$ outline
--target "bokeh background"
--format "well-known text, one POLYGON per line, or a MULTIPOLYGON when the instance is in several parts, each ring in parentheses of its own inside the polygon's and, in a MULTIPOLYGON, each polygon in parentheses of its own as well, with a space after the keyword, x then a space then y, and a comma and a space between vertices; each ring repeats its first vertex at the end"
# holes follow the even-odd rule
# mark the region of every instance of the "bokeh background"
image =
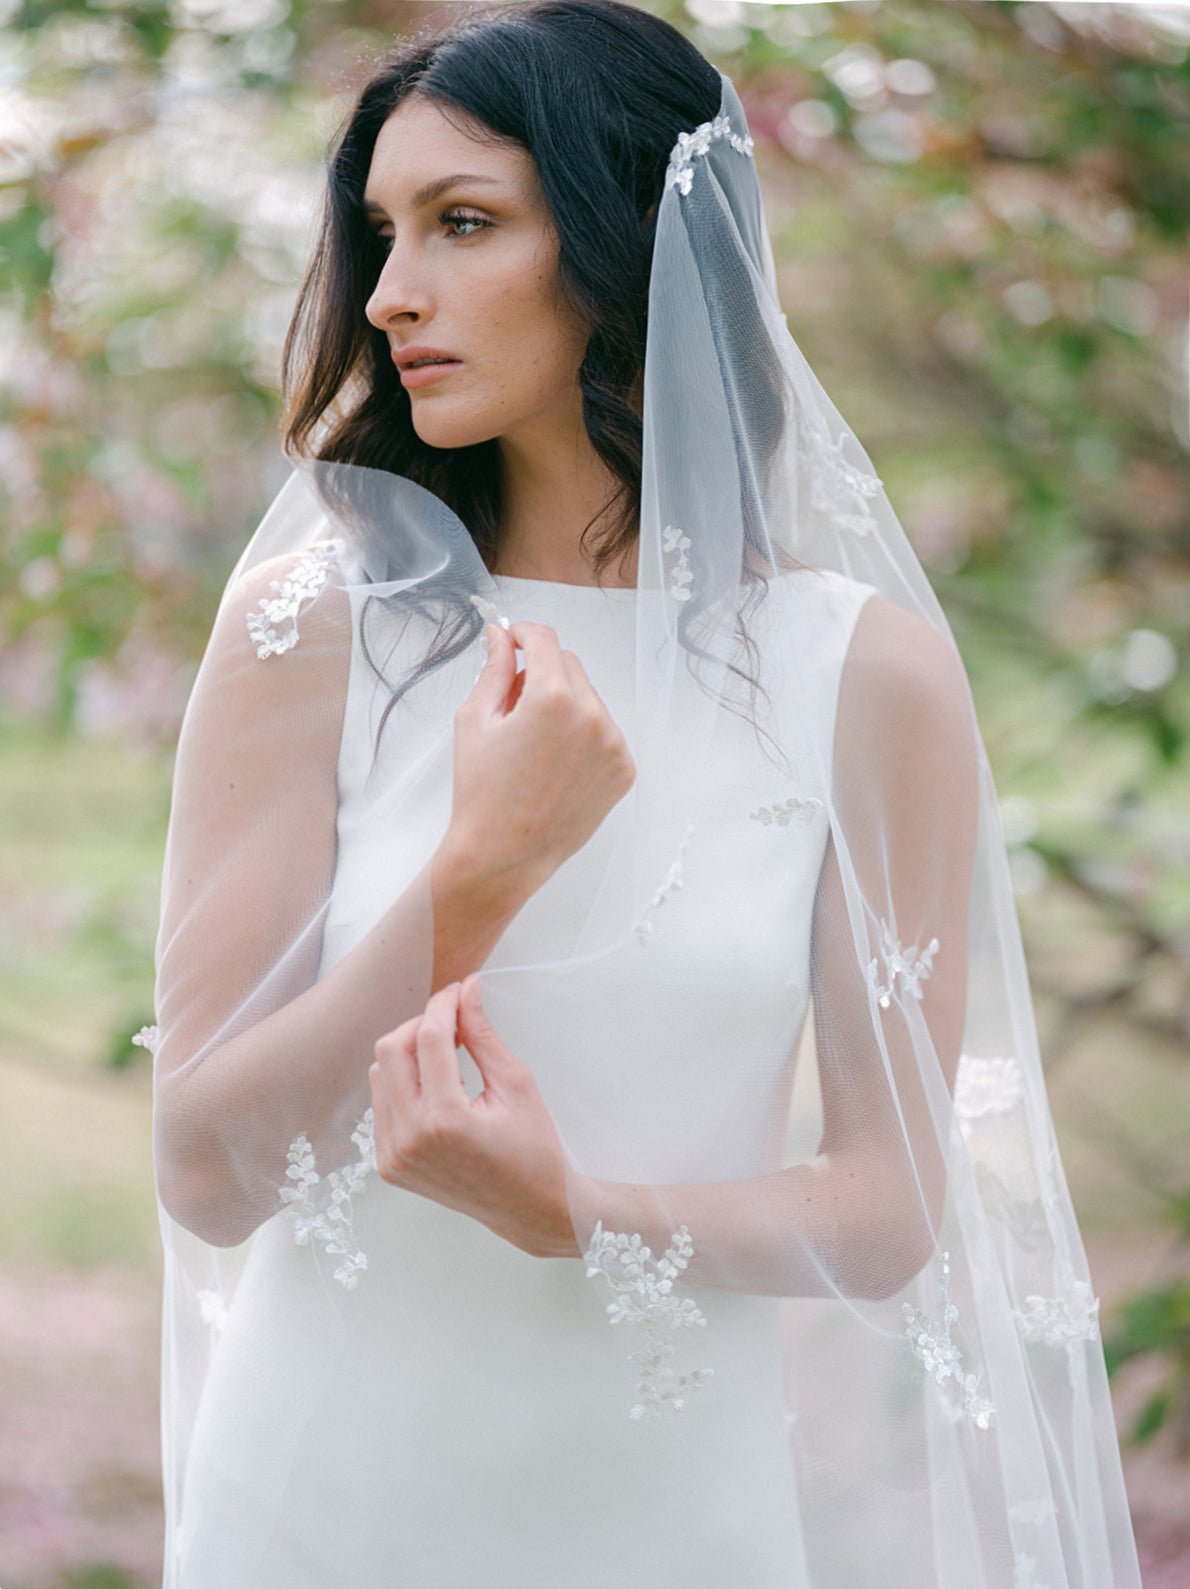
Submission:
MULTIPOLYGON (((1190 7, 1171 5, 915 0, 780 5, 652 0, 735 80, 749 112, 790 329, 872 458, 946 609, 967 664, 1001 799, 1057 1129, 1097 1291, 1147 1589, 1190 1584, 1190 899, 1188 387, 1190 7)), ((161 1582, 157 1404, 159 1251, 150 1173, 150 1056, 131 1039, 152 1018, 153 949, 173 750, 182 711, 227 573, 288 469, 277 444, 279 351, 317 212, 325 144, 371 56, 404 32, 438 27, 454 9, 381 0, 0 0, 0 1007, 0 1581, 6 1589, 135 1589, 161 1582)))

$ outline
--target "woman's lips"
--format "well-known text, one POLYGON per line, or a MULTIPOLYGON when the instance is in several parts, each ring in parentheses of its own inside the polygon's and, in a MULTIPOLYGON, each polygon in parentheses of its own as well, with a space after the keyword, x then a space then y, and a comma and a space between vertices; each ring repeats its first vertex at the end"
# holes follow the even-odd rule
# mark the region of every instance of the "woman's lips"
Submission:
POLYGON ((462 361, 452 360, 428 364, 399 368, 400 378, 403 386, 410 387, 419 386, 440 378, 459 367, 462 361))

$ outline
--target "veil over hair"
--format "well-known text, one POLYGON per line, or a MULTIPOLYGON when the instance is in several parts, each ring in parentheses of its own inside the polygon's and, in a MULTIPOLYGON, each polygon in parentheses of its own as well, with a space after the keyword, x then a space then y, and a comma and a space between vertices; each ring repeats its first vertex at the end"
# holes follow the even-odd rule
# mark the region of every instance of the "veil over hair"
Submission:
MULTIPOLYGON (((583 1260, 555 1263, 578 1293, 573 1330, 596 1323, 617 1350, 578 1356, 576 1406, 616 1406, 625 1445, 710 1460, 723 1424, 755 1390, 756 1441, 780 1441, 794 1482, 755 1501, 788 1510, 798 1553, 787 1582, 847 1588, 879 1581, 908 1589, 1140 1589, 1091 1279, 1055 1142, 992 777, 951 630, 866 453, 806 364, 781 309, 746 116, 725 74, 719 113, 675 141, 656 218, 643 391, 644 448, 637 582, 633 603, 624 730, 637 766, 633 789, 525 906, 482 967, 483 1003, 495 1029, 536 1075, 571 1164, 571 1213, 583 1260), (710 1002, 670 938, 681 920, 730 971, 710 1002), (788 929, 758 951, 748 921, 758 897, 777 901, 788 929), (551 904, 562 886, 585 900, 561 927, 551 904), (702 886, 728 866, 739 883, 728 900, 702 886), (645 961, 650 997, 624 996, 645 961), (760 1342, 772 1374, 753 1374, 760 1342)), ((448 823, 452 719, 483 662, 483 622, 519 617, 452 509, 413 480, 360 465, 299 459, 230 574, 180 734, 156 955, 155 1154, 166 1265, 164 1395, 169 1571, 185 1535, 184 1474, 220 1365, 250 1340, 264 1353, 301 1319, 326 1348, 284 1406, 281 1439, 295 1442, 328 1397, 360 1309, 401 1286, 402 1253, 384 1234, 401 1192, 377 1181, 367 1072, 376 1038, 422 1011, 433 990, 432 854, 448 823), (322 1036, 318 1067, 286 1063, 298 1031, 322 1036), (361 858, 349 835, 364 820, 385 836, 361 858)), ((251 1520, 263 1543, 287 1474, 258 1473, 251 1520)))

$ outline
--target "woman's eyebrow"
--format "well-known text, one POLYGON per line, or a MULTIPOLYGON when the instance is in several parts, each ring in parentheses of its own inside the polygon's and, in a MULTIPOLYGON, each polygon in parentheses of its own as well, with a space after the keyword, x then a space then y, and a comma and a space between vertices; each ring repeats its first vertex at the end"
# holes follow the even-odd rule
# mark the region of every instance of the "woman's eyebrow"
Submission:
MULTIPOLYGON (((501 185, 500 179, 478 174, 456 173, 435 180, 424 185, 415 191, 412 197, 412 208, 417 209, 431 202, 453 186, 463 183, 501 185)), ((366 213, 383 215, 387 214, 383 206, 365 195, 363 206, 366 213)))

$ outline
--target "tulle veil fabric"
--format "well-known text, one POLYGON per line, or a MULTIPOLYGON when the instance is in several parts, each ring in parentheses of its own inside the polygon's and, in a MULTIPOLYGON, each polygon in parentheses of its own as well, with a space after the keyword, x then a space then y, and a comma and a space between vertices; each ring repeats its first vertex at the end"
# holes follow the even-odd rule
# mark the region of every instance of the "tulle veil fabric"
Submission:
MULTIPOLYGON (((726 74, 718 116, 677 136, 658 210, 649 303, 632 731, 637 780, 588 845, 564 864, 588 883, 587 909, 533 959, 484 968, 484 1000, 495 1024, 556 1010, 559 1032, 580 1005, 592 1052, 632 1053, 613 1086, 591 1065, 556 1100, 590 1305, 623 1338, 623 1418, 697 1448, 706 1405, 731 1394, 733 1333, 716 1325, 732 1294, 777 1299, 781 1414, 794 1464, 804 1561, 788 1585, 880 1582, 910 1589, 1140 1589, 1090 1274, 1055 1143, 992 776, 949 625, 864 450, 805 363, 782 313, 745 112, 726 74), (738 974, 739 995, 711 1031, 684 1024, 682 969, 666 959, 667 916, 699 905, 700 852, 739 845, 743 911, 748 865, 805 875, 811 918, 738 974), (655 958, 657 999, 643 1009, 589 996, 642 956, 655 958), (725 1069, 767 1087, 768 1110, 727 1120, 709 1077, 725 1069), (749 999, 778 977, 789 1003, 781 1044, 753 1030, 749 999), (819 611, 838 610, 846 654, 811 653, 797 641, 819 611), (707 803, 707 767, 739 770, 734 814, 707 803), (623 1187, 639 1190, 648 1223, 622 1225, 623 1187)), ((259 1243, 299 1243, 343 1329, 375 1275, 357 1215, 394 1190, 376 1183, 367 1071, 375 1038, 423 1010, 433 990, 431 856, 450 815, 426 794, 451 749, 451 715, 483 661, 483 623, 504 618, 501 593, 456 514, 414 481, 363 466, 298 459, 229 576, 179 737, 156 954, 155 1155, 165 1259, 163 1426, 170 1564, 184 1536, 186 1460, 210 1373, 229 1331, 255 1330, 262 1355, 286 1320, 245 1278, 259 1243), (375 981, 345 947, 359 932, 336 903, 336 817, 347 780, 400 843, 375 861, 391 878, 386 979, 375 981), (323 1064, 287 1064, 295 1032, 326 1022, 323 1064), (334 978, 340 994, 336 1026, 313 995, 334 978)), ((323 1386, 294 1386, 293 1439, 323 1386)), ((731 925, 706 908, 705 931, 732 957, 731 925)), ((262 1529, 277 1488, 263 1475, 255 1501, 262 1529)))

